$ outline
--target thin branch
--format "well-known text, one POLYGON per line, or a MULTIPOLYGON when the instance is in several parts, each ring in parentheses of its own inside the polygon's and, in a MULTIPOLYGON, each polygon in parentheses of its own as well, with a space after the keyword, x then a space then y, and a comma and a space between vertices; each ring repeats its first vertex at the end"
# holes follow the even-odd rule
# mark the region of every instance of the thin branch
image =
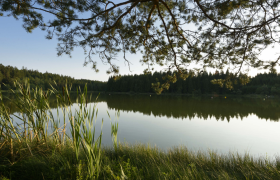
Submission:
POLYGON ((238 71, 236 73, 236 77, 237 75, 241 70, 242 67, 245 60, 246 53, 248 46, 248 37, 247 35, 246 41, 246 45, 244 51, 243 56, 242 60, 243 59, 240 66, 238 71))
POLYGON ((247 26, 239 28, 233 28, 223 23, 220 23, 222 22, 216 20, 209 16, 203 7, 199 2, 199 0, 194 0, 205 16, 210 20, 227 28, 233 30, 247 30, 255 28, 257 28, 257 29, 249 33, 253 33, 258 30, 265 25, 270 23, 274 21, 280 17, 280 15, 276 16, 275 17, 270 19, 266 21, 261 24, 254 26, 247 26))
POLYGON ((169 12, 169 13, 171 16, 173 20, 173 22, 175 26, 178 33, 182 36, 184 40, 186 40, 190 47, 192 47, 192 46, 188 40, 189 39, 186 39, 184 35, 180 32, 178 26, 176 22, 176 19, 174 15, 171 11, 167 4, 163 1, 161 0, 159 0, 167 9, 169 12))
POLYGON ((150 11, 149 16, 148 14, 148 19, 147 19, 145 27, 146 27, 146 31, 148 32, 148 27, 149 29, 148 25, 151 18, 151 16, 154 10, 157 5, 155 4, 154 4, 150 11))
POLYGON ((158 14, 162 21, 166 32, 167 38, 173 52, 174 56, 174 63, 177 69, 180 71, 176 61, 176 56, 177 58, 176 53, 174 49, 171 41, 169 35, 165 22, 160 12, 159 6, 157 6, 158 12, 158 14))
POLYGON ((132 9, 140 2, 138 1, 136 2, 124 13, 118 18, 112 26, 102 29, 103 30, 98 33, 93 36, 98 36, 106 31, 111 29, 114 28, 123 17, 128 14, 131 10, 132 9))
MULTIPOLYGON (((106 10, 101 12, 90 18, 83 19, 69 18, 65 17, 53 12, 40 8, 30 6, 32 7, 29 8, 40 10, 54 15, 63 19, 68 19, 74 21, 86 21, 91 20, 103 14, 104 13, 108 12, 116 8, 117 7, 131 3, 131 1, 129 0, 130 1, 126 1, 122 3, 117 4, 114 6, 106 10)), ((145 2, 144 0, 143 2, 145 2)))

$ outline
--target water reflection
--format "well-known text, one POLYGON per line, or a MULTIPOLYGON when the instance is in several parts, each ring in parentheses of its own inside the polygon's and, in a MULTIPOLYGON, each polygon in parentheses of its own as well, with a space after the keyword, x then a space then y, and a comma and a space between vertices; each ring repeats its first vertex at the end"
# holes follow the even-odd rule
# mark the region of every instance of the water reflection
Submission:
POLYGON ((225 120, 229 121, 233 118, 240 118, 241 120, 253 114, 262 119, 270 120, 279 122, 280 116, 280 103, 279 99, 266 99, 266 100, 254 98, 230 97, 226 98, 222 97, 210 98, 212 97, 203 97, 179 96, 162 95, 162 96, 139 95, 135 95, 115 94, 106 99, 107 104, 110 109, 120 110, 128 112, 138 112, 142 113, 146 115, 153 115, 156 117, 167 116, 165 117, 172 118, 187 119, 200 118, 205 120, 209 118, 214 118, 219 121, 220 120, 224 121, 225 120))
MULTIPOLYGON (((280 115, 279 109, 280 105, 279 99, 265 99, 267 100, 252 98, 228 97, 226 99, 223 97, 197 97, 160 95, 162 96, 151 95, 105 94, 101 94, 97 101, 98 114, 96 124, 96 134, 100 134, 102 129, 98 127, 103 127, 102 144, 108 146, 112 145, 111 130, 111 121, 107 114, 108 112, 113 120, 116 109, 121 111, 119 122, 118 141, 134 144, 139 142, 145 144, 155 145, 161 149, 166 150, 175 146, 183 145, 192 150, 200 150, 207 151, 208 149, 215 150, 222 153, 227 153, 230 151, 242 153, 249 153, 255 156, 268 156, 273 157, 278 154, 280 147, 279 139, 280 133, 279 129, 280 125, 279 121, 280 115)), ((5 99, 4 103, 9 107, 12 113, 18 112, 12 105, 12 100, 5 99)), ((56 107, 56 100, 51 97, 50 102, 51 107, 56 107)), ((89 102, 88 107, 93 104, 89 103, 94 101, 97 94, 93 94, 93 98, 89 102)), ((75 102, 76 96, 72 93, 70 101, 75 102)), ((78 109, 78 105, 73 103, 72 110, 78 109)), ((60 112, 57 118, 63 119, 60 112)), ((12 95, 6 94, 9 98, 13 99, 12 95)), ((57 109, 52 109, 54 115, 57 109)), ((65 130, 69 132, 68 125, 65 130)))
MULTIPOLYGON (((222 97, 216 97, 212 98, 209 96, 204 96, 196 97, 181 95, 174 96, 170 95, 159 95, 161 96, 144 94, 137 95, 121 94, 104 94, 99 95, 98 99, 96 101, 97 94, 92 94, 92 98, 88 102, 106 102, 109 109, 127 112, 138 112, 148 116, 152 115, 156 117, 160 117, 164 116, 168 118, 185 119, 191 120, 195 118, 200 118, 205 120, 209 118, 214 118, 218 121, 224 121, 225 120, 229 122, 232 118, 242 119, 247 117, 250 115, 255 115, 259 118, 278 122, 280 118, 280 103, 279 99, 268 99, 264 100, 260 98, 229 97, 226 98, 222 97)), ((6 98, 4 98, 4 102, 10 109, 11 114, 18 111, 14 106, 12 102, 6 98)), ((56 100, 53 96, 50 100, 50 107, 56 107, 56 100)), ((71 96, 71 101, 75 103, 76 95, 74 92, 71 96)), ((3 95, 13 100, 13 98, 11 94, 6 93, 3 95)))
MULTIPOLYGON (((20 111, 18 110, 13 102, 15 98, 15 95, 11 93, 3 93, 3 101, 5 105, 9 108, 10 114, 16 113, 20 111)), ((88 95, 88 103, 95 102, 100 102, 104 101, 105 100, 103 97, 103 100, 100 98, 99 94, 95 94, 97 93, 88 95), (97 95, 99 98, 96 99, 97 95)), ((57 106, 57 100, 55 96, 55 95, 52 94, 49 98, 49 100, 48 100, 50 108, 56 108, 57 106)), ((76 93, 70 93, 70 99, 72 103, 76 103, 77 95, 76 93)))

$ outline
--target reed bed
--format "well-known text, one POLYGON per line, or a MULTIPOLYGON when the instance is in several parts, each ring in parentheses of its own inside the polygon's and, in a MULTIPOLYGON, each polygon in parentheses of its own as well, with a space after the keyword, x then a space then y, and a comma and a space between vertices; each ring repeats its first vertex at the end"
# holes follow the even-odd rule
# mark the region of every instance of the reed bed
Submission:
MULTIPOLYGON (((58 91, 54 87, 47 91, 37 88, 31 90, 27 81, 23 84, 15 83, 17 90, 11 92, 17 97, 13 101, 19 110, 19 113, 11 114, 3 102, 2 94, 0 94, 1 101, 0 108, 0 180, 29 179, 55 180, 60 179, 90 180, 95 179, 190 179, 280 179, 280 160, 270 161, 266 159, 258 158, 254 158, 248 155, 241 156, 237 154, 220 155, 213 152, 194 152, 190 151, 185 147, 177 147, 165 152, 155 147, 152 148, 142 144, 137 144, 131 145, 117 142, 118 122, 111 122, 112 147, 101 147, 102 138, 102 134, 95 135, 95 124, 98 114, 97 106, 86 103, 91 98, 87 93, 86 85, 83 90, 78 89, 76 102, 80 107, 77 109, 73 109, 69 94, 70 87, 66 85, 62 90, 58 91), (55 94, 57 101, 56 111, 49 106, 49 97, 55 94), (70 133, 66 133, 67 127, 70 127, 70 133)), ((119 111, 115 115, 119 117, 119 111)))

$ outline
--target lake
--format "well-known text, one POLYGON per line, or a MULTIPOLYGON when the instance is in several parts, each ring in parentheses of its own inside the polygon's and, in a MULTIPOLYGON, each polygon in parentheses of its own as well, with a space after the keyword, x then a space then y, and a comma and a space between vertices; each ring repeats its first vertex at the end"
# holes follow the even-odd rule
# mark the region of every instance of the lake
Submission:
MULTIPOLYGON (((274 98, 252 98, 219 96, 215 97, 208 96, 196 97, 181 95, 158 95, 143 94, 139 95, 121 94, 110 94, 106 93, 100 95, 96 104, 98 111, 96 126, 96 133, 99 134, 101 130, 102 119, 104 120, 102 129, 103 135, 102 144, 108 146, 112 146, 111 129, 110 123, 116 121, 119 123, 118 136, 118 141, 133 144, 140 143, 148 145, 152 147, 156 146, 163 150, 167 150, 175 146, 185 146, 189 149, 195 151, 208 151, 209 149, 218 153, 228 154, 230 152, 242 154, 247 153, 256 157, 266 157, 271 158, 279 155, 280 145, 279 141, 280 133, 280 99, 274 98), (121 112, 118 120, 114 117, 117 111, 121 112), (111 115, 111 121, 108 116, 107 112, 111 115)), ((73 108, 78 108, 78 104, 72 104, 73 108)), ((11 112, 17 111, 11 105, 11 112)), ((94 93, 93 97, 97 96, 94 93)), ((89 105, 94 103, 92 101, 89 105)))

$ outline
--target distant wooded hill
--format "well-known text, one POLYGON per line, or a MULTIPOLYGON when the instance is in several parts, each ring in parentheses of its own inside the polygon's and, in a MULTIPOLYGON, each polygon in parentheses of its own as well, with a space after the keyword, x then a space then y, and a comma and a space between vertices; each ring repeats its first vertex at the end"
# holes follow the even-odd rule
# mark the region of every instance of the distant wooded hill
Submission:
POLYGON ((28 78, 30 83, 31 88, 39 87, 45 89, 51 88, 50 84, 54 85, 54 80, 58 86, 54 86, 59 89, 61 89, 66 82, 67 80, 67 84, 72 84, 72 90, 76 90, 77 86, 83 88, 87 82, 87 87, 89 91, 104 91, 106 88, 106 82, 87 80, 82 79, 78 80, 68 76, 65 76, 56 74, 48 73, 49 72, 43 73, 39 72, 36 70, 29 70, 25 68, 19 69, 15 67, 9 66, 5 66, 1 64, 0 65, 0 84, 4 83, 7 86, 1 86, 2 91, 3 90, 7 90, 11 88, 13 88, 13 82, 16 80, 20 82, 23 82, 25 78, 28 78))

